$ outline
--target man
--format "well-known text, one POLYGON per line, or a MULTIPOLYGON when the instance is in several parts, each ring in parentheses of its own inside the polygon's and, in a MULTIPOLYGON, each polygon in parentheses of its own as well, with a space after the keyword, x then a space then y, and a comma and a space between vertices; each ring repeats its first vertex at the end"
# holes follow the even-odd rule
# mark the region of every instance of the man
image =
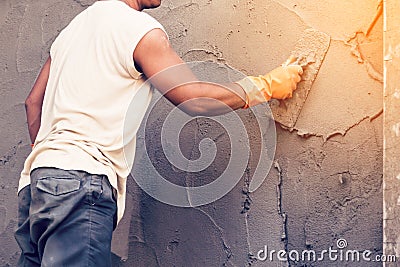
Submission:
POLYGON ((221 85, 199 82, 171 47, 163 27, 154 19, 141 11, 146 8, 154 8, 160 5, 161 0, 105 0, 98 1, 74 18, 71 22, 59 35, 52 45, 49 58, 44 65, 26 101, 27 117, 30 137, 34 145, 31 153, 26 160, 19 184, 19 213, 18 228, 15 235, 22 252, 18 266, 110 266, 110 247, 112 232, 124 212, 126 180, 132 166, 135 149, 135 135, 151 98, 151 88, 144 84, 145 77, 151 78, 152 84, 172 103, 191 115, 215 115, 233 110, 256 105, 267 101, 271 98, 283 99, 291 96, 303 72, 300 66, 292 65, 293 59, 264 76, 246 78, 236 83, 221 85), (135 120, 128 124, 130 136, 123 140, 124 119, 130 103, 134 108, 135 120))

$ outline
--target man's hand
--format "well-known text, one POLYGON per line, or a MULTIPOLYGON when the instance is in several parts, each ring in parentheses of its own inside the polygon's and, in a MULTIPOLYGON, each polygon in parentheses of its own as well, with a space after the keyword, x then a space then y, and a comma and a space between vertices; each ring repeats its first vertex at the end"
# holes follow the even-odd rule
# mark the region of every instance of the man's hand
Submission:
POLYGON ((267 101, 272 98, 279 99, 284 99, 292 97, 292 92, 296 89, 298 81, 300 82, 303 71, 302 67, 294 63, 297 58, 291 57, 281 66, 276 68, 265 75, 261 75, 257 77, 249 76, 237 83, 246 91, 247 99, 246 107, 250 107, 267 101))
POLYGON ((282 66, 277 68, 273 70, 265 76, 260 76, 269 86, 272 98, 279 99, 284 99, 292 97, 292 92, 296 89, 298 81, 300 82, 303 71, 301 67, 297 65, 290 65, 286 66, 282 66))

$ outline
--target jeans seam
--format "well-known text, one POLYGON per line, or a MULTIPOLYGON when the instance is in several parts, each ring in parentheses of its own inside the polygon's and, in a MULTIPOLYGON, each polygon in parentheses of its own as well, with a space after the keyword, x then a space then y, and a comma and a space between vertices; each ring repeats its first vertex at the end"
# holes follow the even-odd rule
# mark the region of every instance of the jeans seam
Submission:
MULTIPOLYGON (((92 254, 91 256, 92 248, 92 234, 91 236, 92 230, 92 204, 91 202, 88 208, 89 208, 89 235, 88 233, 89 239, 89 246, 88 253, 87 266, 90 267, 90 261, 92 254)), ((91 193, 92 187, 91 182, 90 184, 89 182, 90 190, 89 190, 91 193)))

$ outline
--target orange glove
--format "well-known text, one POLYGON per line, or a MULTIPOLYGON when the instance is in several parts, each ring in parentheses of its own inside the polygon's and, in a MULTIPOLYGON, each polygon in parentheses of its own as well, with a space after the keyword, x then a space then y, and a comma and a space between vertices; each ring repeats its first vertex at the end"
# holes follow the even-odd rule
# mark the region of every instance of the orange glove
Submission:
POLYGON ((251 107, 270 100, 271 98, 280 99, 284 99, 292 97, 292 93, 296 88, 298 82, 300 82, 303 71, 302 67, 294 63, 297 59, 292 56, 281 66, 273 70, 265 75, 261 75, 257 77, 249 76, 237 82, 242 87, 246 94, 246 104, 244 108, 251 107))

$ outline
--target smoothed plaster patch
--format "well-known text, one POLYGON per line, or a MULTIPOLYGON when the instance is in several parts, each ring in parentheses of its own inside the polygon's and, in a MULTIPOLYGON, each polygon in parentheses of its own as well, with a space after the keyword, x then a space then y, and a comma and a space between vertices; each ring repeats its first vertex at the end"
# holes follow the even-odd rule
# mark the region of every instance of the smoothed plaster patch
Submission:
POLYGON ((338 1, 318 1, 298 0, 275 0, 297 14, 309 26, 325 32, 329 32, 334 39, 341 39, 351 33, 359 31, 367 31, 377 11, 378 4, 377 1, 366 1, 352 0, 336 2, 338 1))
POLYGON ((357 59, 359 63, 364 64, 367 72, 370 76, 372 78, 382 83, 383 83, 383 53, 382 36, 376 37, 372 40, 370 39, 373 37, 367 37, 364 32, 357 32, 345 42, 346 45, 350 46, 351 52, 357 59))
POLYGON ((315 81, 295 127, 299 131, 301 135, 315 135, 324 137, 325 141, 329 137, 336 134, 345 134, 350 128, 366 119, 375 117, 375 115, 381 113, 382 107, 382 85, 379 81, 372 80, 364 69, 363 65, 354 61, 347 48, 340 41, 332 41, 331 46, 320 69, 319 73, 315 81))
POLYGON ((306 130, 302 129, 294 128, 297 134, 298 135, 302 137, 307 138, 312 136, 321 137, 325 143, 327 141, 333 137, 338 135, 345 136, 347 132, 361 123, 365 121, 369 120, 370 122, 383 114, 383 109, 372 115, 368 115, 346 128, 342 130, 332 132, 326 135, 322 135, 318 133, 309 132, 306 130))

